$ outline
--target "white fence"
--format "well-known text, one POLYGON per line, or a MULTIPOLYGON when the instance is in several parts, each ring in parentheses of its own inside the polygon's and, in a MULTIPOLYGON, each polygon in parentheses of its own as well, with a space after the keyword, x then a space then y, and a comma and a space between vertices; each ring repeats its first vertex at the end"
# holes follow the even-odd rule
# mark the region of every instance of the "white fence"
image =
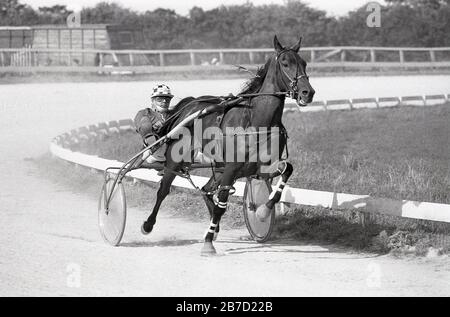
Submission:
POLYGON ((295 111, 299 110, 303 112, 337 110, 352 110, 360 108, 380 108, 400 106, 404 105, 423 106, 428 106, 448 102, 450 99, 450 94, 438 94, 434 95, 411 96, 393 97, 362 98, 332 100, 314 101, 306 107, 301 107, 303 108, 296 107, 294 102, 290 102, 285 105, 285 111, 295 111))
MULTIPOLYGON (((11 56, 15 54, 22 54, 25 50, 33 63, 28 65, 19 65, 30 69, 36 67, 38 71, 81 71, 85 67, 97 67, 95 70, 89 69, 84 71, 101 71, 104 66, 113 66, 123 70, 142 72, 149 67, 186 66, 197 67, 241 64, 250 66, 263 64, 267 58, 273 53, 273 49, 208 49, 186 50, 89 50, 41 49, 28 48, 24 49, 0 49, 0 71, 13 71, 16 66, 11 63, 11 56), (146 69, 140 69, 144 65, 146 69)), ((314 68, 342 67, 347 68, 431 68, 450 68, 450 47, 426 48, 376 47, 348 47, 306 47, 301 50, 302 57, 309 63, 309 67, 314 68)))
MULTIPOLYGON (((10 59, 11 66, 16 67, 32 67, 33 65, 33 53, 30 46, 18 51, 11 54, 10 59)), ((4 58, 1 58, 0 61, 4 61, 4 58)))
MULTIPOLYGON (((367 213, 376 213, 409 218, 445 222, 450 222, 450 205, 433 203, 369 197, 369 195, 356 195, 341 193, 310 190, 286 186, 281 198, 281 203, 315 206, 319 206, 336 209, 355 209, 367 213)), ((124 163, 116 161, 108 160, 91 155, 70 151, 69 147, 84 141, 94 140, 120 131, 135 130, 132 119, 127 119, 83 127, 58 136, 50 143, 50 152, 61 159, 96 170, 103 171, 110 167, 120 167, 124 163)), ((154 170, 138 169, 129 173, 128 177, 139 180, 158 183, 161 179, 154 170)), ((191 189, 192 185, 185 179, 177 177, 174 182, 174 186, 191 189)), ((241 182, 235 182, 236 196, 243 196, 245 183, 241 182)), ((205 185, 209 178, 192 176, 193 181, 199 186, 205 185)))

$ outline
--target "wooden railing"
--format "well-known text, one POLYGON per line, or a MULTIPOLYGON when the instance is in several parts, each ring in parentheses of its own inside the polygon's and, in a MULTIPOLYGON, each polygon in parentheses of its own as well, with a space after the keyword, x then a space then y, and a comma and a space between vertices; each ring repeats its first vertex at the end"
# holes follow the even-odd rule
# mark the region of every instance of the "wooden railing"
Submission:
MULTIPOLYGON (((136 67, 149 66, 157 67, 190 66, 245 65, 260 65, 273 53, 273 49, 209 49, 187 50, 77 50, 55 49, 42 49, 27 48, 23 49, 0 49, 0 71, 11 71, 10 67, 23 67, 27 68, 44 67, 52 68, 57 67, 102 67, 106 66, 115 67, 126 67, 131 70, 136 67), (18 65, 14 61, 14 56, 21 56, 26 54, 26 62, 18 65)), ((370 68, 379 67, 383 68, 396 67, 404 68, 411 67, 450 67, 450 47, 428 48, 367 47, 312 47, 302 48, 301 55, 309 64, 313 68, 333 67, 370 68)))

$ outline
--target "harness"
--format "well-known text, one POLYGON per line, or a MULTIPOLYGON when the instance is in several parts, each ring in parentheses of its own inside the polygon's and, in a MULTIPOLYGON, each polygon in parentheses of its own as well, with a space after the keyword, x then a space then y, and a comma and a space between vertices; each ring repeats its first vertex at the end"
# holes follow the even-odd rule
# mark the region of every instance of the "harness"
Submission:
POLYGON ((286 72, 280 64, 279 58, 285 53, 290 51, 294 51, 291 49, 285 49, 281 51, 280 51, 275 58, 277 62, 277 69, 281 71, 281 73, 290 81, 287 84, 283 76, 281 76, 281 80, 284 86, 289 88, 287 95, 289 97, 295 99, 297 99, 298 95, 298 81, 302 79, 303 78, 307 78, 305 79, 309 80, 309 77, 305 74, 300 74, 299 66, 297 63, 296 74, 294 78, 293 78, 286 72))

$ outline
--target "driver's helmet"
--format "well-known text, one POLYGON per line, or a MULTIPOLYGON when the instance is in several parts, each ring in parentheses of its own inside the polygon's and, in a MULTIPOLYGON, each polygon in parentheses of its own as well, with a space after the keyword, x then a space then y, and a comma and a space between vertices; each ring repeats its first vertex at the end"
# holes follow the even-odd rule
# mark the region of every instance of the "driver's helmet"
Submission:
POLYGON ((152 104, 156 109, 158 111, 163 113, 168 111, 169 105, 171 100, 174 96, 172 94, 170 89, 167 85, 163 84, 159 84, 155 86, 154 85, 152 92, 151 98, 152 100, 152 104))

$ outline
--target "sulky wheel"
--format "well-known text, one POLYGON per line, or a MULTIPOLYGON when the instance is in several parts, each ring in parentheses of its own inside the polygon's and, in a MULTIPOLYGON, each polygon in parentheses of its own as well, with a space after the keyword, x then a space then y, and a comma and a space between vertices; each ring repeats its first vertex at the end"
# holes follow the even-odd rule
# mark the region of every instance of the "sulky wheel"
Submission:
POLYGON ((98 206, 98 221, 100 232, 105 242, 113 246, 118 246, 124 234, 126 223, 126 201, 124 189, 122 183, 117 183, 113 189, 114 179, 110 178, 104 184, 101 193, 98 206), (111 192, 111 190, 114 190, 109 203, 108 210, 105 209, 106 202, 111 192))
POLYGON ((275 220, 275 208, 273 208, 268 216, 262 220, 256 216, 256 209, 267 202, 271 191, 271 183, 267 180, 260 180, 251 178, 247 180, 244 193, 243 206, 244 218, 248 230, 253 239, 259 243, 265 242, 269 239, 272 232, 275 220))

